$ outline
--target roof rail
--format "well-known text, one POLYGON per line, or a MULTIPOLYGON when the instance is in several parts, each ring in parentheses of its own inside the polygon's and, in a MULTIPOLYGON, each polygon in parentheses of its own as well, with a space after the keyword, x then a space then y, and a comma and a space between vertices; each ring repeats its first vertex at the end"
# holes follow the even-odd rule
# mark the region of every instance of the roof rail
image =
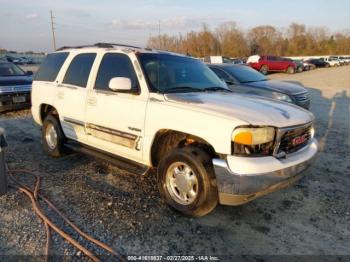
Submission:
POLYGON ((142 47, 140 47, 129 45, 124 44, 108 43, 98 43, 91 45, 73 46, 65 46, 61 47, 55 51, 61 51, 67 49, 73 49, 86 48, 90 47, 107 48, 112 48, 116 46, 123 47, 138 49, 142 49, 142 47))
POLYGON ((61 51, 67 49, 76 49, 80 48, 95 47, 92 45, 84 45, 80 46, 64 46, 57 49, 56 51, 61 51))
POLYGON ((122 47, 126 47, 138 49, 142 49, 142 47, 135 46, 123 44, 113 43, 97 43, 93 45, 97 47, 104 47, 104 48, 108 47, 106 48, 111 47, 118 46, 122 47))

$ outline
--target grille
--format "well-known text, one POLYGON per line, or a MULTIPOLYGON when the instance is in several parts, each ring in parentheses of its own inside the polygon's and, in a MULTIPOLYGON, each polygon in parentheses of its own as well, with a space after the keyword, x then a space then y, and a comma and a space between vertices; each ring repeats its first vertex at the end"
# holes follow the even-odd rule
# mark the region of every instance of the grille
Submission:
POLYGON ((310 95, 307 91, 306 93, 298 94, 294 96, 295 100, 296 100, 296 104, 303 107, 308 108, 308 107, 310 103, 310 95))
POLYGON ((306 146, 309 142, 311 138, 311 133, 312 125, 301 127, 300 127, 286 132, 282 135, 278 152, 280 153, 284 151, 287 155, 288 154, 295 152, 301 149, 306 146), (294 145, 293 140, 299 137, 305 137, 305 141, 299 144, 295 144, 294 145))

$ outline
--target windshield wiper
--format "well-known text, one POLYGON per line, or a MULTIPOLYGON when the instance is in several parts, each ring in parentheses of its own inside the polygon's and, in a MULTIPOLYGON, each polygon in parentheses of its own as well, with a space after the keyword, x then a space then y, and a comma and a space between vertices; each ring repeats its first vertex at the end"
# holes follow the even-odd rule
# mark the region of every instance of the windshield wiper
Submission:
POLYGON ((259 82, 266 81, 269 79, 263 79, 259 80, 251 80, 240 82, 243 83, 250 83, 259 82))
POLYGON ((202 90, 198 88, 194 88, 189 86, 179 86, 177 87, 173 87, 165 90, 164 93, 168 93, 185 92, 201 92, 202 90))
POLYGON ((223 87, 218 86, 216 87, 209 87, 202 89, 205 91, 221 91, 232 92, 232 91, 228 89, 223 87))

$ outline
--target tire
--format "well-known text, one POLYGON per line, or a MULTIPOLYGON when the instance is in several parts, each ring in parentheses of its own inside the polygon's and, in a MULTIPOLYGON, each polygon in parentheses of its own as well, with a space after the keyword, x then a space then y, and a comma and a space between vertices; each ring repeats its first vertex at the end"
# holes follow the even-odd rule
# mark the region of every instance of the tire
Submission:
POLYGON ((304 71, 303 66, 302 68, 301 66, 297 68, 297 72, 300 73, 302 73, 304 71))
POLYGON ((42 141, 44 149, 50 156, 54 157, 58 157, 62 156, 66 152, 65 149, 64 145, 66 141, 66 139, 64 135, 60 124, 58 120, 55 116, 51 115, 48 115, 44 120, 43 126, 42 129, 42 141))
POLYGON ((261 71, 259 72, 265 75, 267 75, 269 70, 268 66, 266 65, 262 65, 259 71, 261 71))
POLYGON ((291 66, 290 65, 287 69, 287 73, 290 74, 294 74, 295 72, 295 68, 291 66))
POLYGON ((329 66, 331 65, 327 63, 325 66, 327 68, 331 67, 329 66))
POLYGON ((209 155, 200 149, 192 146, 186 146, 188 147, 172 149, 160 162, 158 168, 158 187, 161 195, 167 204, 174 209, 188 216, 195 217, 203 216, 211 212, 216 206, 218 202, 218 193, 212 160, 209 155), (185 186, 187 189, 182 190, 185 186), (190 172, 186 172, 186 170, 190 170, 190 172), (191 196, 192 192, 195 196, 191 196), (180 198, 182 194, 184 197, 180 198))

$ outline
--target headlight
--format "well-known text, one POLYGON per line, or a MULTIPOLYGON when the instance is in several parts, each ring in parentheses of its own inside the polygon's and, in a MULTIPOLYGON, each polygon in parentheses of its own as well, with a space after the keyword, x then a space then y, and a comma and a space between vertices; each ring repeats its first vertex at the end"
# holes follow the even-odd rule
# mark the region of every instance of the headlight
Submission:
POLYGON ((275 135, 275 128, 271 127, 241 127, 236 129, 235 129, 232 135, 232 154, 237 155, 264 156, 272 154, 273 150, 275 135))
POLYGON ((291 97, 285 94, 276 92, 272 92, 272 98, 275 99, 291 103, 292 101, 292 99, 290 98, 291 97))
POLYGON ((315 128, 313 124, 310 130, 310 139, 311 141, 314 137, 315 133, 315 128))

